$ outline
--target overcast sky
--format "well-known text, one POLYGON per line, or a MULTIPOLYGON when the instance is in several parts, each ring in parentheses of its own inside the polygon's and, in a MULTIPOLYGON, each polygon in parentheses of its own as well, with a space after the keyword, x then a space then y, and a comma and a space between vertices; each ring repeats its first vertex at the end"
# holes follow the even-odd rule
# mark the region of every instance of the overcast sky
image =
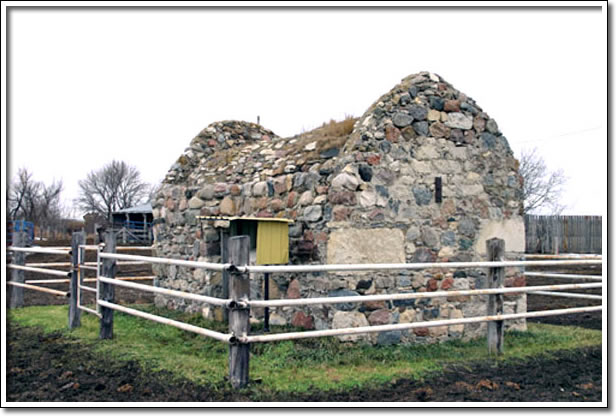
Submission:
POLYGON ((229 119, 257 121, 281 136, 290 136, 315 127, 332 118, 341 119, 346 115, 359 116, 379 97, 407 75, 425 70, 434 72, 471 97, 496 121, 518 158, 521 150, 535 147, 551 169, 564 169, 569 179, 563 198, 566 214, 607 214, 607 19, 599 7, 593 10, 523 9, 458 9, 268 10, 264 9, 60 10, 15 10, 10 13, 8 98, 10 129, 8 138, 9 178, 21 167, 27 167, 39 181, 64 180, 66 201, 78 196, 78 180, 115 158, 137 166, 146 181, 159 182, 193 137, 211 122, 229 119))

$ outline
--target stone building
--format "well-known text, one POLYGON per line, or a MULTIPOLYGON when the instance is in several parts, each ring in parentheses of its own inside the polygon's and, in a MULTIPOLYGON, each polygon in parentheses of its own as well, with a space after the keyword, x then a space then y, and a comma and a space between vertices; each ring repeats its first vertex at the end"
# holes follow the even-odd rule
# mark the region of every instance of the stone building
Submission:
MULTIPOLYGON (((522 216, 522 179, 518 172, 518 163, 496 122, 470 98, 433 73, 423 72, 409 76, 376 101, 360 118, 329 125, 286 139, 256 124, 236 121, 215 122, 200 132, 170 169, 153 204, 155 248, 157 255, 192 260, 221 261, 221 227, 228 227, 228 221, 204 221, 201 216, 280 218, 293 220, 289 227, 289 260, 290 264, 433 262, 485 260, 485 240, 494 237, 505 238, 508 258, 515 258, 524 252, 524 226, 522 216)), ((486 286, 486 269, 433 270, 363 273, 274 274, 270 280, 270 298, 360 295, 482 288, 486 286)), ((464 317, 485 314, 487 300, 485 296, 453 297, 431 299, 326 305, 314 307, 272 309, 271 322, 320 329, 464 317)), ((157 268, 157 285, 197 293, 222 296, 220 273, 163 266, 157 268)), ((449 338, 478 336, 484 329, 485 323, 356 336, 352 337, 380 343, 427 342, 449 338)), ((207 317, 220 317, 221 310, 158 296, 158 305, 203 312, 207 317)), ((505 296, 505 312, 526 312, 526 296, 505 296)), ((526 285, 520 269, 507 269, 506 286, 526 285)), ((262 275, 252 275, 251 297, 262 298, 262 275)), ((524 330, 524 320, 506 324, 524 330)), ((252 318, 259 319, 263 311, 251 310, 252 318)))

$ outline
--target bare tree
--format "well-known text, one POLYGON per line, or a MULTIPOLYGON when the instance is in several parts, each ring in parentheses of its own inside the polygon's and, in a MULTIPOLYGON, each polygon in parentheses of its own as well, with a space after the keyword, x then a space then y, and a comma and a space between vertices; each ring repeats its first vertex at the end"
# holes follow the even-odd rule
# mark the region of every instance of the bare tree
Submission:
POLYGON ((112 212, 142 203, 147 199, 150 186, 141 180, 139 170, 123 161, 114 160, 99 170, 90 172, 85 180, 79 181, 79 196, 76 201, 82 210, 86 212, 95 212, 105 216, 111 222, 112 212))
POLYGON ((64 207, 61 202, 61 194, 63 189, 63 185, 62 181, 55 181, 48 185, 33 179, 33 175, 25 168, 21 168, 9 188, 8 193, 8 198, 9 218, 16 220, 21 219, 33 222, 40 227, 52 228, 56 229, 61 227, 62 220, 66 213, 64 207))
POLYGON ((553 214, 560 214, 566 206, 560 204, 560 198, 567 180, 562 169, 555 171, 548 171, 546 164, 542 157, 537 154, 537 149, 522 151, 520 160, 519 173, 524 179, 523 193, 524 201, 524 209, 525 213, 532 213, 541 210, 548 210, 553 214))

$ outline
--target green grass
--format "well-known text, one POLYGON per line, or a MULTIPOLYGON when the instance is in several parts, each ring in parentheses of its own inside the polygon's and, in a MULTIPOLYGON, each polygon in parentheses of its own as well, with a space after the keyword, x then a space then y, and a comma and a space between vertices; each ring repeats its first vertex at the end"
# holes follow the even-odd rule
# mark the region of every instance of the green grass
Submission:
MULTIPOLYGON (((263 392, 304 392, 310 389, 329 390, 392 382, 399 378, 421 379, 432 373, 441 371, 447 363, 462 364, 477 360, 516 360, 557 351, 601 344, 601 332, 577 327, 567 327, 529 323, 527 332, 508 331, 505 336, 505 353, 499 358, 488 357, 485 338, 468 341, 455 340, 438 344, 425 345, 369 346, 343 343, 332 337, 257 344, 251 346, 251 379, 260 379, 261 383, 251 388, 263 392)), ((82 326, 72 331, 67 330, 67 306, 25 307, 9 311, 9 319, 21 325, 41 327, 45 332, 59 331, 71 340, 91 345, 96 352, 118 360, 133 359, 154 370, 167 370, 179 377, 185 377, 195 382, 226 389, 224 378, 227 374, 228 345, 171 327, 116 312, 114 316, 114 340, 98 340, 99 320, 90 314, 82 313, 82 326)), ((226 333, 226 326, 218 322, 206 321, 202 317, 140 305, 140 309, 226 333)), ((276 331, 290 330, 284 328, 276 331)))

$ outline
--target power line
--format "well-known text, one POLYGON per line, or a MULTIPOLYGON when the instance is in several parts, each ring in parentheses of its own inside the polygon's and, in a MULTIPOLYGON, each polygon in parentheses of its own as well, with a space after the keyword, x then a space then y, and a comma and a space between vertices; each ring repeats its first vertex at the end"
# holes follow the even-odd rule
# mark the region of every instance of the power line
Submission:
POLYGON ((563 133, 558 135, 556 135, 541 139, 533 139, 521 141, 516 141, 516 143, 521 144, 521 143, 538 142, 546 141, 555 139, 561 137, 565 136, 574 135, 581 133, 598 130, 604 127, 602 126, 595 126, 597 127, 593 127, 586 129, 570 132, 563 133))

